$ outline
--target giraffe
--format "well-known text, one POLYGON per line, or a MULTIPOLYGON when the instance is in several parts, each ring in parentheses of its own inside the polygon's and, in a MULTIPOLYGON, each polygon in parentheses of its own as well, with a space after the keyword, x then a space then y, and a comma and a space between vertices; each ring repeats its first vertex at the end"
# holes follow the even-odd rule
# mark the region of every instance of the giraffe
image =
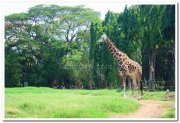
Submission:
POLYGON ((114 58, 118 61, 118 70, 119 74, 122 78, 122 82, 124 93, 123 92, 124 97, 128 97, 126 95, 126 78, 129 77, 132 79, 132 97, 134 97, 134 92, 136 84, 136 81, 138 81, 138 100, 142 99, 141 98, 142 88, 141 78, 142 74, 142 69, 140 65, 136 62, 132 60, 124 53, 117 48, 108 37, 104 32, 103 34, 99 40, 98 39, 99 44, 101 42, 106 42, 109 50, 114 58))

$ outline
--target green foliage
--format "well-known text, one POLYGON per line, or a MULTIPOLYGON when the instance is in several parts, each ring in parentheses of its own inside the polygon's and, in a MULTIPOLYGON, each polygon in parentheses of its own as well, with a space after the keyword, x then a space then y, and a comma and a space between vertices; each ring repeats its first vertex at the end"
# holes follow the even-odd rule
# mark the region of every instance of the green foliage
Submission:
POLYGON ((97 87, 101 88, 108 87, 117 86, 119 80, 118 76, 119 77, 116 67, 116 61, 114 60, 105 43, 101 44, 97 44, 96 42, 100 37, 100 36, 103 32, 103 31, 107 33, 113 41, 117 41, 118 39, 119 38, 114 35, 117 35, 117 28, 114 31, 113 27, 117 27, 118 24, 117 23, 117 18, 119 14, 118 14, 108 11, 108 12, 105 17, 105 20, 101 23, 99 23, 99 22, 91 25, 91 43, 90 48, 91 48, 90 52, 91 54, 91 58, 93 57, 93 77, 97 87))
MULTIPOLYGON (((146 6, 140 6, 141 14, 141 22, 144 28, 142 40, 143 48, 142 52, 143 54, 143 66, 144 76, 145 78, 149 78, 149 81, 154 80, 152 81, 156 80, 175 81, 174 72, 174 66, 175 68, 174 60, 175 56, 174 51, 175 42, 174 38, 175 38, 174 32, 175 16, 174 17, 175 13, 174 5, 163 5, 165 6, 158 5, 156 6, 150 5, 146 6), (152 67, 154 68, 154 72, 153 73, 151 69, 152 67), (166 31, 169 30, 170 32, 166 31), (171 66, 173 67, 168 67, 171 66), (151 75, 154 74, 153 76, 151 75)), ((167 83, 166 86, 170 86, 167 83)), ((164 88, 168 88, 170 87, 166 87, 164 88)), ((174 84, 170 85, 173 86, 174 84)))
POLYGON ((83 68, 78 69, 74 70, 64 70, 69 65, 74 65, 81 64, 86 65, 90 64, 88 57, 84 57, 88 54, 88 45, 90 40, 89 33, 89 27, 91 22, 99 19, 99 13, 92 10, 83 6, 69 7, 60 6, 56 5, 38 5, 29 9, 28 13, 23 13, 13 14, 5 17, 5 35, 6 43, 5 41, 6 56, 6 73, 8 74, 6 77, 6 82, 8 87, 17 85, 17 83, 26 81, 29 82, 29 85, 42 86, 51 86, 52 82, 56 81, 60 84, 64 84, 68 86, 82 84, 82 81, 90 82, 91 81, 84 78, 91 79, 91 76, 87 77, 87 73, 81 74, 84 70, 83 68), (10 57, 9 51, 17 53, 18 62, 17 67, 20 63, 21 68, 15 67, 9 67, 11 63, 7 61, 13 61, 13 57, 10 57), (16 74, 12 73, 13 78, 18 78, 18 80, 11 78, 15 81, 12 81, 9 77, 10 72, 8 73, 7 71, 13 71, 22 76, 17 76, 16 74), (75 62, 77 64, 72 64, 75 62))
POLYGON ((118 21, 120 30, 119 33, 121 40, 119 42, 120 49, 124 52, 131 58, 141 64, 142 63, 141 58, 142 58, 141 51, 142 43, 141 45, 142 30, 142 26, 140 26, 140 10, 138 6, 133 6, 129 8, 128 9, 126 5, 124 12, 119 16, 118 21))
POLYGON ((121 98, 119 94, 120 93, 115 90, 60 90, 56 89, 44 88, 27 87, 25 88, 6 88, 5 91, 5 117, 8 118, 102 118, 111 117, 112 115, 119 114, 128 114, 129 112, 133 112, 135 111, 139 108, 140 104, 136 101, 129 99, 124 99, 122 96, 121 98))
POLYGON ((100 20, 98 12, 84 6, 77 6, 73 7, 69 6, 47 5, 42 4, 29 8, 28 13, 15 13, 5 17, 5 74, 6 87, 13 87, 22 84, 26 81, 33 86, 51 86, 52 82, 57 82, 61 85, 66 85, 66 87, 83 85, 86 88, 116 88, 121 84, 118 71, 117 70, 117 61, 112 56, 107 47, 106 43, 97 44, 97 40, 99 39, 103 32, 105 32, 115 45, 119 49, 127 54, 132 59, 142 65, 143 71, 143 80, 163 80, 167 81, 163 89, 169 89, 169 85, 173 91, 175 84, 175 37, 175 5, 134 5, 130 7, 126 6, 124 12, 120 13, 107 12, 103 21, 100 20), (154 68, 154 72, 150 71, 151 66, 154 68))
POLYGON ((7 16, 5 21, 11 21, 9 22, 20 21, 27 21, 25 20, 29 19, 29 15, 27 13, 23 13, 19 14, 17 13, 13 13, 15 14, 12 14, 8 16, 7 16))
POLYGON ((5 67, 6 65, 5 72, 6 77, 5 75, 5 82, 6 80, 5 86, 12 87, 17 85, 20 84, 21 78, 22 76, 21 71, 21 67, 22 67, 19 63, 18 54, 15 52, 11 52, 8 54, 9 55, 5 57, 5 67))

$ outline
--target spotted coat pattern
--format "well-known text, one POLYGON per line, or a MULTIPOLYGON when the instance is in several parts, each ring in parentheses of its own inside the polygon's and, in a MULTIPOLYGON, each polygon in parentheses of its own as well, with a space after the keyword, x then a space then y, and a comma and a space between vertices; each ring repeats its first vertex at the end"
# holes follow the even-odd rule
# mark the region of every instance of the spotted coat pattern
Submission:
POLYGON ((132 60, 124 53, 117 48, 116 47, 108 37, 106 38, 106 42, 108 46, 109 50, 112 54, 114 58, 118 61, 119 65, 118 63, 118 70, 120 74, 120 75, 123 79, 124 92, 124 96, 126 96, 125 87, 126 89, 126 77, 128 76, 133 80, 132 84, 133 94, 134 97, 134 90, 136 82, 137 79, 138 83, 138 99, 142 98, 141 97, 140 90, 140 84, 142 72, 142 69, 140 65, 136 62, 132 60))
POLYGON ((116 48, 109 38, 105 39, 107 40, 108 47, 110 52, 112 53, 113 57, 117 60, 119 64, 118 67, 118 71, 122 73, 121 74, 123 77, 124 75, 127 76, 129 75, 129 73, 137 72, 141 72, 139 73, 142 74, 142 69, 140 65, 136 62, 132 60, 124 53, 116 48))

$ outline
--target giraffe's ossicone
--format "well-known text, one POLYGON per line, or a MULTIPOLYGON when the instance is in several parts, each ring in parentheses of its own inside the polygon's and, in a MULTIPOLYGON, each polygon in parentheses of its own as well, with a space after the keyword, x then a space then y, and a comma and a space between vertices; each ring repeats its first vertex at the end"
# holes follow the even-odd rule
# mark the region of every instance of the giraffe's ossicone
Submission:
POLYGON ((99 40, 99 42, 103 42, 103 41, 107 43, 109 50, 112 54, 112 55, 118 62, 118 70, 119 74, 122 78, 123 81, 122 82, 124 90, 124 97, 126 97, 126 78, 129 76, 132 80, 132 95, 134 98, 134 92, 136 84, 136 80, 138 83, 138 100, 141 99, 142 83, 141 84, 142 69, 140 65, 136 62, 132 60, 124 53, 117 48, 107 36, 105 33, 104 33, 99 40))

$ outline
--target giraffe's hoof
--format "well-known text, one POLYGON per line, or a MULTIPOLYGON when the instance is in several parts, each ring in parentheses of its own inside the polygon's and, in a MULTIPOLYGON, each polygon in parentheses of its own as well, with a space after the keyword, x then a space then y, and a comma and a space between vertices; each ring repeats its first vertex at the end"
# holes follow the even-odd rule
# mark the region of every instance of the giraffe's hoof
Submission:
POLYGON ((141 96, 138 96, 138 100, 141 100, 141 96))
POLYGON ((127 98, 127 95, 124 95, 124 98, 127 98))

